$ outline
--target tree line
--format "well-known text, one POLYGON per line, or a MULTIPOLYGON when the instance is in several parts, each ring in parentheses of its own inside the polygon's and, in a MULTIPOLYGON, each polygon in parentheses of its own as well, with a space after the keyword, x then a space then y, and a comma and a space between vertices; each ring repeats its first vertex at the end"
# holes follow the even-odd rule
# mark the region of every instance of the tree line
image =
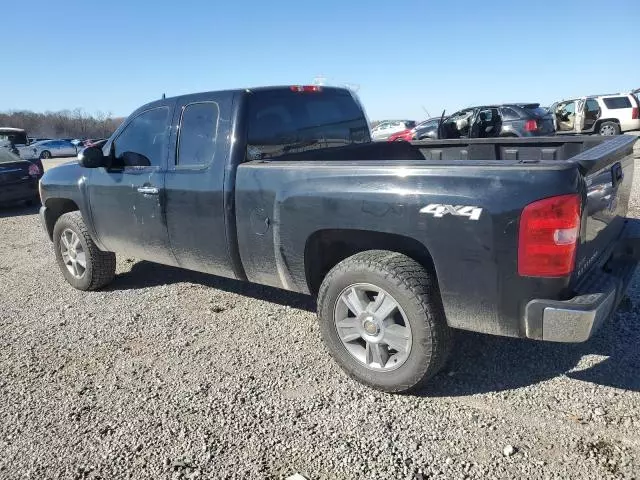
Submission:
POLYGON ((111 135, 124 119, 117 117, 112 117, 110 113, 100 112, 90 114, 80 109, 40 113, 29 111, 15 111, 0 113, 0 127, 9 127, 25 129, 29 137, 43 138, 105 138, 111 135))

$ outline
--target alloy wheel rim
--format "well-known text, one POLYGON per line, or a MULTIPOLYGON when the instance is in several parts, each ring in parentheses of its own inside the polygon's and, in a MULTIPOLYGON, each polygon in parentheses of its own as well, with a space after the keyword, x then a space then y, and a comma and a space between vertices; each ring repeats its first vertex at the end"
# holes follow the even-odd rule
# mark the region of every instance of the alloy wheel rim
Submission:
POLYGON ((65 229, 61 234, 60 243, 60 249, 63 261, 67 269, 72 276, 77 279, 81 279, 84 275, 86 271, 86 253, 83 248, 78 235, 73 231, 69 229, 65 229))
POLYGON ((338 336, 348 353, 363 366, 371 370, 384 371, 392 371, 402 366, 409 356, 412 344, 411 327, 407 317, 397 301, 385 290, 372 284, 361 283, 348 286, 339 295, 334 308, 334 323, 338 336))

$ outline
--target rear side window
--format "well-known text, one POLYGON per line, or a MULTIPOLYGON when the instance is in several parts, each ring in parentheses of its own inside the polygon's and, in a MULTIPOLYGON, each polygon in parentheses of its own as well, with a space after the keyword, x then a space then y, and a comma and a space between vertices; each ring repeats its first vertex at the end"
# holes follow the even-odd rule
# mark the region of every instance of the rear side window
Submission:
POLYGON ((213 160, 216 148, 219 113, 219 108, 216 102, 203 102, 186 105, 183 110, 181 120, 177 156, 177 165, 182 166, 203 166, 209 164, 213 160))
POLYGON ((508 121, 521 119, 519 114, 515 109, 508 107, 502 107, 501 112, 503 120, 508 121))
POLYGON ((354 143, 370 142, 370 136, 367 121, 359 105, 348 91, 324 89, 319 91, 303 92, 282 90, 272 91, 258 91, 250 94, 249 101, 247 151, 247 161, 276 157, 291 153, 297 153, 316 149, 342 146, 354 143))
POLYGON ((545 108, 539 107, 535 107, 537 108, 525 108, 524 110, 530 115, 536 117, 543 117, 550 114, 549 113, 545 108))
POLYGON ((602 99, 606 107, 610 109, 617 109, 632 108, 632 105, 628 97, 611 97, 609 98, 604 98, 602 99))

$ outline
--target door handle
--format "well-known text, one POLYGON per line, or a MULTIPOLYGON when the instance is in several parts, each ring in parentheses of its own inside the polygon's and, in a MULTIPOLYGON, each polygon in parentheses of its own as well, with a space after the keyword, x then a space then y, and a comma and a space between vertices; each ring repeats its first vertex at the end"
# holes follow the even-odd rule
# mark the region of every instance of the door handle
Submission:
POLYGON ((157 187, 151 186, 143 186, 137 188, 137 191, 145 195, 157 195, 159 194, 159 190, 157 187))

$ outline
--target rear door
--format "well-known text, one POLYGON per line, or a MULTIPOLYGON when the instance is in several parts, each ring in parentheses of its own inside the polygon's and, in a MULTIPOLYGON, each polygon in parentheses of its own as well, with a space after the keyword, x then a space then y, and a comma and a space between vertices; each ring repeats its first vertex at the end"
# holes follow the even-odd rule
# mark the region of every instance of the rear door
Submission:
POLYGON ((600 118, 601 111, 597 101, 592 98, 588 98, 584 103, 582 117, 581 131, 593 131, 596 121, 600 118))
POLYGON ((222 93, 208 94, 192 95, 179 99, 172 124, 178 127, 173 129, 169 159, 165 182, 166 196, 166 220, 173 254, 181 267, 227 277, 235 278, 232 261, 228 247, 225 223, 224 194, 225 167, 227 163, 229 152, 230 119, 233 95, 222 93))

